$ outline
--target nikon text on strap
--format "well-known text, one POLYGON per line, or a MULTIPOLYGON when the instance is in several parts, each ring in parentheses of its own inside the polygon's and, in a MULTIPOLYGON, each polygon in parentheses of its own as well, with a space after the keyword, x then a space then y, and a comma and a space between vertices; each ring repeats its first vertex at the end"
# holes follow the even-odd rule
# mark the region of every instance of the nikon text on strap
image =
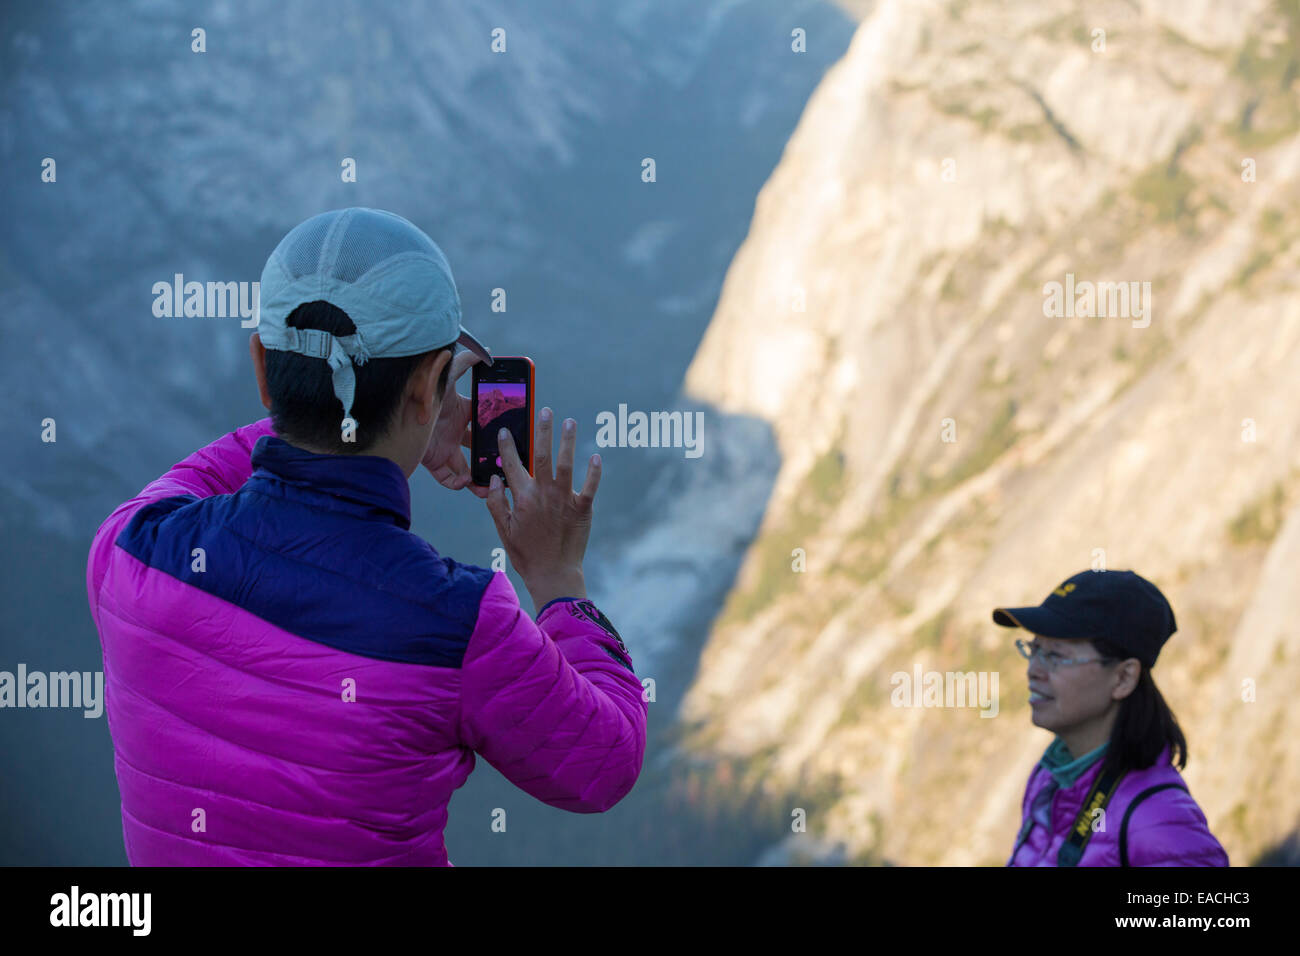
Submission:
POLYGON ((1093 832, 1092 824, 1095 811, 1105 809, 1124 775, 1123 771, 1105 769, 1099 775, 1085 799, 1075 820, 1068 837, 1061 847, 1058 856, 1058 866, 1073 866, 1077 865, 1093 832))

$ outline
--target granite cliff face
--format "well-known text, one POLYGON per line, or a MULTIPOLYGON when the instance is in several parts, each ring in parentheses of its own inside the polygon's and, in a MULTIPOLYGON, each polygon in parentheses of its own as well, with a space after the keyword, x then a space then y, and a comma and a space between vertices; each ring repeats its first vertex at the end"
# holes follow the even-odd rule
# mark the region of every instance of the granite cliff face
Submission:
POLYGON ((496 418, 512 409, 524 407, 526 399, 524 394, 508 395, 499 389, 485 389, 480 389, 478 408, 479 426, 485 427, 496 418))
POLYGON ((811 805, 807 835, 790 836, 768 859, 883 859, 916 864, 1002 864, 1012 846, 1026 774, 1051 738, 1029 722, 1023 663, 989 613, 996 604, 1035 604, 1069 574, 1091 567, 1134 568, 1166 591, 1181 625, 1153 673, 1190 739, 1188 782, 1236 865, 1252 862, 1295 837, 1300 786, 1300 717, 1291 691, 1300 675, 1300 401, 1300 3, 1273 0, 1072 4, 880 0, 862 22, 845 57, 826 74, 757 203, 750 233, 731 265, 715 316, 686 377, 689 395, 772 424, 782 463, 763 519, 682 706, 685 754, 724 768, 729 785, 811 805), (1000 675, 998 710, 893 706, 891 674, 982 670, 1000 675), (1051 282, 1077 306, 1052 315, 1051 282))

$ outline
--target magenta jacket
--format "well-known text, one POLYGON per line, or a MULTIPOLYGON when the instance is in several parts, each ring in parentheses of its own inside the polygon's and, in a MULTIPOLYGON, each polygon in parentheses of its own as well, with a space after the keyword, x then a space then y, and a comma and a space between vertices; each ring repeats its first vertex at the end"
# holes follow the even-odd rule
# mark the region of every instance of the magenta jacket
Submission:
POLYGON ((588 600, 558 599, 529 618, 505 574, 445 559, 411 530, 408 480, 394 462, 374 455, 312 455, 277 438, 267 418, 227 435, 190 456, 113 512, 92 540, 87 571, 88 598, 103 650, 107 716, 115 753, 126 853, 132 865, 449 865, 443 837, 448 801, 482 756, 518 787, 551 806, 584 814, 608 810, 629 792, 639 775, 645 746, 648 705, 623 641, 605 616, 588 600))
MULTIPOLYGON (((1152 767, 1125 773, 1105 810, 1104 827, 1093 832, 1085 846, 1078 866, 1120 866, 1120 832, 1124 829, 1128 866, 1229 866, 1228 855, 1210 831, 1204 814, 1188 791, 1166 748, 1152 767), (1160 787, 1138 802, 1134 799, 1154 787, 1160 787)), ((1058 855, 1078 817, 1082 805, 1102 769, 1103 759, 1098 759, 1066 787, 1057 787, 1051 771, 1041 760, 1030 776, 1022 804, 1022 826, 1007 866, 1058 866, 1058 855)))

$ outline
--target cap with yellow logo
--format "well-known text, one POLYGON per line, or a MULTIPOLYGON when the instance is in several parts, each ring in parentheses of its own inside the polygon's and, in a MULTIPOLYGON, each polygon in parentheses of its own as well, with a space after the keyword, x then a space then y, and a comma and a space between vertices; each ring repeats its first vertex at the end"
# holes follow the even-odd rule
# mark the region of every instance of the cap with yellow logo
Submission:
POLYGON ((1023 628, 1035 634, 1058 639, 1081 639, 1100 638, 1118 646, 1149 667, 1153 666, 1162 646, 1177 629, 1172 607, 1156 586, 1130 570, 1088 571, 1072 576, 1055 589, 1039 606, 995 609, 992 618, 998 625, 1023 628))

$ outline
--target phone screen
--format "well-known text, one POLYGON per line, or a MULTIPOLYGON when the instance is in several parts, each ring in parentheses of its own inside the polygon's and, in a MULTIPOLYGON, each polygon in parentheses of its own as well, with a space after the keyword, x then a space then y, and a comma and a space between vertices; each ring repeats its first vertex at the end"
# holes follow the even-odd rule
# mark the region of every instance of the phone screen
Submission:
POLYGON ((534 366, 529 358, 522 356, 494 356, 493 365, 485 368, 480 362, 472 366, 472 411, 471 462, 472 480, 476 485, 487 486, 493 473, 506 480, 499 453, 497 434, 502 427, 509 428, 522 463, 531 475, 533 470, 532 450, 534 366))

